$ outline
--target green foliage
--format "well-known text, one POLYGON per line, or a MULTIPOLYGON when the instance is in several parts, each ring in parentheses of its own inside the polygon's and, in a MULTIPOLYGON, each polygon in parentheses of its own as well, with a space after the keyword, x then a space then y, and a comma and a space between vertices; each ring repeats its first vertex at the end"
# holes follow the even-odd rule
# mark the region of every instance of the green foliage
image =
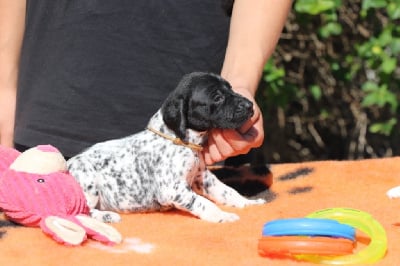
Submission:
POLYGON ((321 88, 317 85, 314 85, 310 86, 310 92, 311 94, 314 99, 314 100, 318 101, 320 100, 322 96, 322 92, 321 88))
POLYGON ((307 13, 313 15, 317 15, 327 11, 331 11, 331 10, 335 9, 341 5, 341 1, 339 0, 297 0, 295 4, 295 10, 298 12, 303 13, 307 13))
POLYGON ((267 106, 273 105, 281 107, 284 107, 288 105, 290 101, 296 97, 297 91, 295 87, 291 84, 287 83, 284 78, 286 73, 284 68, 276 66, 272 57, 264 67, 264 81, 268 84, 261 97, 264 99, 263 103, 267 106), (284 90, 281 88, 285 88, 284 90))
POLYGON ((321 37, 326 38, 332 35, 338 35, 342 32, 342 28, 341 24, 337 22, 338 17, 336 12, 335 12, 337 8, 341 6, 341 0, 297 0, 294 7, 296 11, 300 13, 304 13, 312 15, 319 15, 323 21, 323 22, 318 31, 321 37))
POLYGON ((365 96, 362 101, 362 105, 366 107, 372 106, 375 105, 381 108, 388 104, 390 108, 390 109, 393 113, 397 110, 398 106, 398 102, 394 93, 388 90, 388 88, 387 84, 383 84, 380 86, 377 84, 373 82, 367 81, 368 82, 364 83, 362 89, 366 92, 365 96))
POLYGON ((398 122, 396 118, 392 118, 387 121, 380 123, 376 123, 372 124, 369 128, 369 131, 372 133, 379 133, 387 136, 390 135, 394 127, 397 123, 398 122))
POLYGON ((362 104, 365 107, 371 107, 376 106, 380 108, 388 106, 391 112, 392 116, 388 121, 379 122, 372 124, 369 128, 371 133, 380 133, 389 136, 397 121, 396 117, 398 112, 399 90, 399 77, 394 73, 398 67, 398 61, 400 54, 400 28, 397 20, 400 16, 400 6, 398 1, 382 0, 363 0, 362 3, 361 15, 366 19, 374 15, 377 9, 382 9, 387 14, 388 18, 376 34, 356 47, 357 54, 364 63, 363 69, 371 74, 362 86, 365 94, 362 104))
POLYGON ((378 8, 383 8, 387 5, 387 1, 385 0, 365 0, 363 1, 362 2, 362 10, 367 10, 371 8, 371 9, 378 8))
MULTIPOLYGON (((349 2, 338 0, 296 0, 294 4, 295 23, 301 28, 308 30, 309 35, 316 34, 318 41, 312 40, 323 45, 325 50, 315 56, 315 62, 305 62, 316 64, 320 61, 325 63, 321 67, 328 68, 325 72, 336 79, 334 90, 346 90, 345 86, 352 87, 351 95, 360 95, 359 104, 366 112, 372 112, 382 114, 369 117, 369 133, 390 135, 397 124, 400 113, 400 70, 399 66, 400 54, 400 0, 358 0, 359 5, 349 2), (344 5, 352 5, 357 7, 354 20, 344 20, 341 16, 350 10, 344 5), (341 46, 348 45, 335 54, 326 48, 334 49, 341 46), (337 88, 339 83, 343 88, 337 88), (348 37, 342 37, 345 33, 348 37)), ((309 101, 320 102, 329 97, 326 90, 333 85, 326 84, 323 76, 318 77, 318 72, 313 76, 304 77, 304 80, 297 82, 287 78, 287 68, 291 64, 285 64, 284 60, 279 61, 271 59, 264 68, 264 79, 267 84, 264 94, 264 98, 287 109, 290 105, 290 101, 301 95, 305 95, 309 101)), ((329 116, 329 109, 323 109, 324 114, 329 116)), ((313 67, 318 71, 319 65, 313 67)))

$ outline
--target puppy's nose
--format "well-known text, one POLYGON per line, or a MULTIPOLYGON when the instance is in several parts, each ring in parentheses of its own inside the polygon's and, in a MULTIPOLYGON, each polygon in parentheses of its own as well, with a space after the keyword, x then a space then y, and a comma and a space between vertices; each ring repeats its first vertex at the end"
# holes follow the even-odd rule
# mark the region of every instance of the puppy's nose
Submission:
POLYGON ((238 109, 238 111, 243 112, 252 112, 253 110, 253 103, 250 101, 246 100, 244 101, 240 101, 237 107, 238 109))

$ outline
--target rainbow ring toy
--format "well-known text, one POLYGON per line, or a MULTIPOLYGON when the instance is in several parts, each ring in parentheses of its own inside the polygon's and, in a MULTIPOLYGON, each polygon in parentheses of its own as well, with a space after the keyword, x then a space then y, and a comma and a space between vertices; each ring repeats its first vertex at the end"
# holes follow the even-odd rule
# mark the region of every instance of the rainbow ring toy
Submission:
POLYGON ((263 236, 294 236, 298 235, 311 236, 323 236, 347 238, 353 241, 355 240, 355 229, 348 225, 340 223, 337 221, 332 219, 312 218, 293 218, 291 219, 281 219, 269 222, 264 225, 263 230, 263 236))
POLYGON ((382 225, 369 214, 365 212, 358 210, 346 208, 332 208, 330 209, 326 209, 312 213, 306 217, 311 218, 321 218, 332 219, 344 224, 349 225, 366 233, 371 239, 369 244, 367 247, 355 254, 350 255, 338 256, 305 255, 295 255, 296 259, 315 263, 339 265, 354 264, 371 264, 377 262, 385 256, 387 249, 387 238, 386 233, 382 225))
POLYGON ((275 258, 291 258, 296 259, 295 255, 313 254, 334 256, 352 254, 354 247, 354 241, 345 238, 341 238, 308 236, 263 236, 259 239, 258 246, 259 255, 275 258))
POLYGON ((355 231, 354 227, 344 224, 332 219, 312 218, 292 218, 290 219, 279 219, 266 223, 263 227, 262 236, 259 240, 258 249, 260 254, 264 256, 275 257, 293 257, 293 255, 315 254, 322 255, 344 255, 351 254, 354 248, 355 236, 355 231))

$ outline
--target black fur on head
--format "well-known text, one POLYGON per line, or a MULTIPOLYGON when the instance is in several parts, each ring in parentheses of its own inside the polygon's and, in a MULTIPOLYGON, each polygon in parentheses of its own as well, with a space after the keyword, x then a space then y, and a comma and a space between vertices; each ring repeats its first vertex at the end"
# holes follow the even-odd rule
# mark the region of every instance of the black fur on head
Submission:
POLYGON ((233 91, 230 84, 221 77, 215 74, 199 72, 194 72, 184 76, 179 83, 174 91, 169 95, 161 108, 164 122, 181 139, 185 141, 186 129, 192 129, 198 131, 206 131, 213 128, 232 129, 241 127, 253 114, 253 105, 251 101, 233 91))

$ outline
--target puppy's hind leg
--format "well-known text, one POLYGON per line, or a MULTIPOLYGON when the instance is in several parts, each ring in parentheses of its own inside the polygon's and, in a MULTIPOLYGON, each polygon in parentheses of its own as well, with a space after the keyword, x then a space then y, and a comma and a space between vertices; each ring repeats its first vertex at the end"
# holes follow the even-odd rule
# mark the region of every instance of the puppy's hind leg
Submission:
POLYGON ((90 216, 95 219, 102 222, 107 223, 113 223, 120 222, 121 220, 121 218, 119 214, 115 212, 109 211, 103 211, 96 209, 91 209, 90 212, 90 216))
POLYGON ((120 215, 114 212, 110 211, 103 211, 96 209, 99 205, 100 196, 97 182, 99 173, 95 169, 89 162, 80 159, 78 154, 78 156, 71 158, 67 163, 69 173, 75 178, 80 185, 83 190, 87 203, 90 209, 90 216, 93 218, 102 222, 118 222, 121 220, 120 215))
POLYGON ((223 204, 229 206, 241 208, 251 205, 255 205, 264 204, 266 201, 263 199, 248 199, 241 195, 234 189, 230 187, 222 182, 210 171, 206 170, 203 175, 203 179, 197 183, 198 189, 202 190, 203 195, 219 204, 223 204))
POLYGON ((239 216, 233 213, 226 212, 222 210, 216 205, 212 202, 204 197, 193 192, 186 184, 181 184, 174 187, 174 192, 167 196, 167 204, 172 204, 176 208, 185 211, 189 212, 203 220, 216 223, 228 222, 232 222, 238 220, 239 216))

